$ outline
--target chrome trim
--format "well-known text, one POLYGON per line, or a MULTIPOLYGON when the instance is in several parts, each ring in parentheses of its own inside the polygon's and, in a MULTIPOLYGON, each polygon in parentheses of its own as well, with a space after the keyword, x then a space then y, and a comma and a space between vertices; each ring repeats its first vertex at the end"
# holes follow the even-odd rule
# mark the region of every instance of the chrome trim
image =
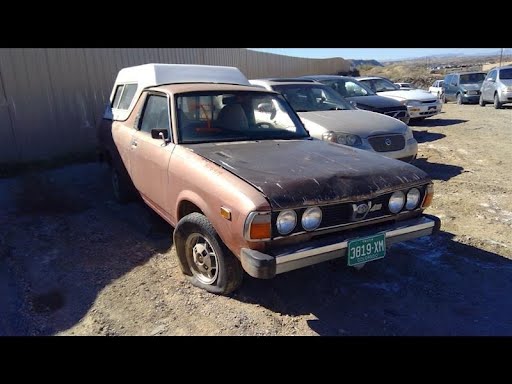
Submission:
POLYGON ((250 226, 255 216, 260 215, 265 215, 265 214, 270 216, 270 224, 272 229, 272 221, 271 212, 269 211, 252 211, 254 212, 250 212, 246 219, 244 223, 243 235, 245 240, 253 242, 262 241, 268 241, 272 239, 270 238, 258 239, 251 239, 250 236, 250 226))
MULTIPOLYGON (((338 243, 281 256, 276 256, 276 274, 282 273, 310 265, 316 264, 320 262, 345 256, 349 239, 348 240, 338 243)), ((386 245, 419 237, 431 234, 435 225, 434 220, 423 217, 414 225, 402 227, 385 231, 386 245)))

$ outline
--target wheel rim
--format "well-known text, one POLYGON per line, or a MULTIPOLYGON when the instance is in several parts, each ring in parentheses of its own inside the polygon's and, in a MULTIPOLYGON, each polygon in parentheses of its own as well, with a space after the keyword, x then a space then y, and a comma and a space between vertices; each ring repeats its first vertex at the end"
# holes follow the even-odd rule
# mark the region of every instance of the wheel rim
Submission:
POLYGON ((112 173, 112 179, 111 177, 112 183, 113 191, 116 198, 117 199, 119 200, 119 195, 120 197, 119 190, 119 177, 117 173, 118 172, 114 170, 112 173))
POLYGON ((198 280, 204 284, 210 285, 214 283, 218 276, 218 258, 210 242, 202 234, 194 233, 188 237, 187 242, 188 257, 189 265, 193 274, 198 280))

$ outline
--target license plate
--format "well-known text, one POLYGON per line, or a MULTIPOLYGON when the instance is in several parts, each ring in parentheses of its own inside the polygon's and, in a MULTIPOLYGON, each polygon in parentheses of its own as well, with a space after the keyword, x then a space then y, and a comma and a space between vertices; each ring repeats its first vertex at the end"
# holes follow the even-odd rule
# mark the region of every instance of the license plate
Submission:
POLYGON ((382 258, 385 256, 386 251, 385 238, 385 234, 380 234, 361 238, 348 241, 348 252, 347 254, 348 266, 352 266, 382 258))

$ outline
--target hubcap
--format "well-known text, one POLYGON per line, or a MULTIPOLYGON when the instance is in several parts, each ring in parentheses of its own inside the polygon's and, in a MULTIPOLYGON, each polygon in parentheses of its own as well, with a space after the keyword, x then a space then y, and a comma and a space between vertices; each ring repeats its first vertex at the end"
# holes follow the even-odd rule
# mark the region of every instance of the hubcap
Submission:
POLYGON ((193 275, 200 281, 205 284, 211 285, 215 282, 218 276, 218 258, 213 248, 208 240, 200 234, 195 233, 190 235, 187 241, 187 248, 189 250, 189 262, 193 275))

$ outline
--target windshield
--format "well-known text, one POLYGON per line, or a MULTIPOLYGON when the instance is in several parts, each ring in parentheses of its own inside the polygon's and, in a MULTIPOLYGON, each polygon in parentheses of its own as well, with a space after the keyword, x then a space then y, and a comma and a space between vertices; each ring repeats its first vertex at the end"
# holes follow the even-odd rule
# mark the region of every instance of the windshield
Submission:
POLYGON ((272 86, 273 90, 282 93, 283 95, 295 110, 297 112, 323 111, 330 110, 350 110, 355 109, 336 92, 327 86, 318 84, 284 84, 282 85, 276 85, 272 86))
POLYGON ((501 80, 508 79, 512 79, 512 68, 504 68, 506 69, 501 69, 499 73, 499 77, 501 80))
POLYGON ((483 81, 485 77, 485 73, 471 73, 467 74, 461 74, 459 84, 470 84, 483 82, 483 81))
POLYGON ((354 80, 338 79, 334 80, 328 79, 330 80, 321 80, 322 83, 334 89, 340 96, 345 97, 367 96, 376 94, 373 91, 365 85, 361 83, 354 80))
POLYGON ((232 92, 219 91, 215 92, 195 92, 180 94, 176 96, 176 104, 178 116, 178 131, 181 143, 196 143, 230 141, 289 139, 298 139, 310 137, 309 135, 296 115, 283 97, 272 93, 249 91, 238 91, 232 92))
POLYGON ((370 79, 362 80, 360 81, 367 85, 374 91, 377 92, 392 91, 399 90, 400 88, 389 80, 381 78, 376 78, 378 79, 370 79))

